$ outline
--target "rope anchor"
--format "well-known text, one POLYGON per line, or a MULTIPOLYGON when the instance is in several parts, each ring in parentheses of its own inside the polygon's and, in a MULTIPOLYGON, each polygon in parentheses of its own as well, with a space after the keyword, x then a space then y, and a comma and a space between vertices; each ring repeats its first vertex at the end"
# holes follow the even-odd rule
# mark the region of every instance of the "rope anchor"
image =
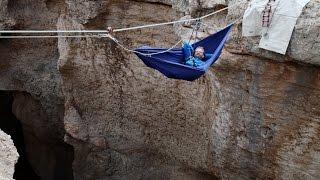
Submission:
POLYGON ((108 34, 112 34, 113 32, 113 28, 109 26, 108 28, 107 26, 107 32, 108 34))

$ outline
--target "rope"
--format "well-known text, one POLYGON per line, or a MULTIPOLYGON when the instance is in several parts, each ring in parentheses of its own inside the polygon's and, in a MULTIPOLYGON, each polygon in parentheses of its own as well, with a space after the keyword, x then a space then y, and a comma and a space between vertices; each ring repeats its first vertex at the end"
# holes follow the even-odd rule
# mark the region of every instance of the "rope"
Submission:
MULTIPOLYGON (((160 54, 171 51, 173 49, 184 40, 180 40, 170 48, 160 52, 152 53, 143 53, 133 50, 130 49, 126 47, 110 34, 110 30, 10 30, 4 31, 3 29, 0 33, 106 33, 108 34, 90 35, 69 35, 39 36, 0 36, 0 39, 7 38, 11 39, 18 38, 52 38, 67 37, 80 38, 93 37, 100 38, 105 37, 109 38, 114 41, 117 45, 126 51, 135 53, 140 54, 146 56, 150 56, 160 54)), ((145 28, 154 27, 173 24, 186 22, 197 21, 198 21, 197 26, 197 32, 199 28, 199 21, 203 19, 211 16, 228 9, 241 3, 243 2, 239 2, 221 9, 200 17, 196 18, 187 19, 161 23, 146 25, 131 27, 127 28, 115 29, 111 32, 117 32, 126 31, 145 28)), ((240 19, 240 18, 232 22, 234 23, 240 19)))
POLYGON ((194 27, 191 34, 191 35, 188 41, 188 45, 190 43, 195 30, 194 27))
POLYGON ((196 29, 195 40, 197 40, 198 36, 198 32, 201 26, 200 22, 201 24, 201 22, 202 21, 198 20, 196 25, 196 29))
MULTIPOLYGON (((126 51, 135 53, 140 54, 145 56, 149 56, 165 53, 170 51, 180 44, 183 40, 182 39, 180 40, 170 48, 163 51, 158 52, 154 53, 142 53, 138 51, 133 50, 128 48, 119 42, 116 38, 109 34, 100 34, 100 37, 105 37, 109 38, 114 41, 117 45, 126 51)), ((236 22, 240 20, 241 23, 242 19, 243 18, 239 18, 230 23, 226 26, 220 29, 223 29, 231 25, 231 24, 235 24, 236 22)))
POLYGON ((165 53, 170 51, 180 44, 183 40, 182 39, 178 41, 178 42, 168 49, 166 49, 166 50, 154 53, 142 53, 138 51, 133 50, 126 47, 122 44, 115 38, 109 34, 101 34, 100 37, 105 37, 109 38, 114 41, 117 45, 126 51, 130 52, 135 53, 146 56, 150 56, 160 54, 165 53))
MULTIPOLYGON (((119 32, 133 30, 147 28, 155 27, 159 26, 168 25, 179 23, 189 22, 194 21, 201 20, 205 18, 209 17, 218 13, 226 10, 230 8, 240 4, 244 2, 239 2, 221 9, 208 14, 197 18, 193 18, 181 20, 172 21, 168 22, 152 24, 139 26, 125 28, 115 29, 114 28, 113 32, 119 32)), ((0 33, 109 33, 109 30, 1 30, 0 33)))
POLYGON ((194 21, 201 20, 214 15, 218 13, 226 10, 230 8, 240 4, 244 2, 239 2, 234 4, 218 10, 203 16, 197 18, 193 18, 189 19, 181 20, 174 21, 161 23, 155 24, 146 25, 133 27, 118 29, 114 29, 113 32, 118 32, 132 30, 146 28, 160 26, 174 24, 178 23, 189 22, 194 21))
MULTIPOLYGON (((51 36, 0 36, 0 40, 2 38, 12 38, 10 39, 19 38, 54 38, 65 37, 82 38, 86 38, 90 37, 101 38, 106 37, 112 40, 113 41, 120 47, 126 51, 130 52, 135 53, 146 56, 150 56, 160 54, 165 53, 170 51, 180 44, 183 40, 182 39, 178 41, 178 42, 168 49, 166 49, 166 50, 154 53, 142 53, 138 51, 132 50, 128 48, 119 42, 116 38, 109 34, 100 34, 98 35, 69 35, 51 36)), ((242 18, 239 18, 237 19, 231 23, 230 23, 226 26, 220 29, 223 29, 228 26, 235 23, 241 19, 242 21, 242 18)))
POLYGON ((188 41, 188 43, 190 43, 192 38, 193 38, 194 31, 196 31, 196 40, 197 38, 197 33, 200 28, 200 25, 203 23, 201 21, 197 21, 195 25, 192 26, 192 32, 188 41))
POLYGON ((80 38, 95 37, 99 38, 99 35, 56 35, 52 36, 0 36, 0 39, 21 39, 36 38, 58 38, 62 37, 73 38, 80 38))

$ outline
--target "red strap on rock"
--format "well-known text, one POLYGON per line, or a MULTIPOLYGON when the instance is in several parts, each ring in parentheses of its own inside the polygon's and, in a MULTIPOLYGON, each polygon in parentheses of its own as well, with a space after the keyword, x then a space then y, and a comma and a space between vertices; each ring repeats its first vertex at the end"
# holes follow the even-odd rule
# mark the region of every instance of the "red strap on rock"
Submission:
POLYGON ((263 13, 262 16, 262 27, 268 27, 270 26, 272 17, 271 18, 272 10, 271 2, 275 2, 275 0, 269 0, 265 7, 265 8, 262 13, 263 13))

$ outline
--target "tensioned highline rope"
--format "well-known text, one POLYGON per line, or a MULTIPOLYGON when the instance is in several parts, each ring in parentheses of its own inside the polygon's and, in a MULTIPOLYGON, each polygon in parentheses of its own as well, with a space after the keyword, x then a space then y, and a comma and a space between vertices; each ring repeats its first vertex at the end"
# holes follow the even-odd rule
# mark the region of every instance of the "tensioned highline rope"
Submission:
MULTIPOLYGON (((179 23, 195 21, 204 19, 205 18, 209 17, 223 11, 235 6, 244 2, 239 2, 234 4, 218 10, 203 16, 196 18, 195 18, 180 20, 173 21, 161 23, 152 24, 139 26, 124 28, 114 29, 113 32, 119 32, 133 30, 147 28, 159 26, 174 24, 179 23)), ((109 31, 107 30, 0 30, 0 33, 36 33, 40 34, 44 33, 109 33, 109 31)), ((10 36, 6 36, 7 39, 10 36)), ((32 38, 35 38, 35 36, 32 36, 32 38)), ((0 36, 0 38, 3 37, 5 36, 0 36)), ((24 38, 26 38, 25 35, 24 38)), ((41 37, 40 35, 38 36, 41 37)), ((56 36, 59 37, 61 36, 56 36)))

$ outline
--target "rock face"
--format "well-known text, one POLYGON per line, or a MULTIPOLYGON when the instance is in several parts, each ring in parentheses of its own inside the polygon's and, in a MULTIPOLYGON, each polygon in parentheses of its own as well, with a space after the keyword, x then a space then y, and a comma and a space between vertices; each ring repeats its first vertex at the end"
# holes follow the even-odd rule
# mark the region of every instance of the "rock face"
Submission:
MULTIPOLYGON (((244 53, 248 53, 259 57, 271 59, 275 61, 285 62, 288 61, 294 61, 317 65, 320 65, 320 56, 319 52, 320 46, 320 29, 319 24, 320 19, 318 18, 320 14, 319 7, 319 1, 310 1, 306 6, 298 20, 288 48, 286 56, 264 50, 258 48, 260 37, 256 37, 252 38, 248 37, 242 38, 241 35, 241 27, 240 25, 235 28, 239 32, 234 34, 231 43, 233 45, 231 49, 240 50, 244 53)), ((231 10, 228 14, 231 19, 236 19, 242 15, 246 7, 246 3, 241 6, 237 6, 231 9, 231 10)), ((230 5, 241 2, 241 0, 235 0, 229 3, 230 5)))
MULTIPOLYGON (((13 95, 12 112, 22 125, 25 145, 28 159, 33 169, 40 178, 47 179, 72 179, 72 168, 70 167, 73 159, 73 151, 71 147, 63 141, 65 133, 63 120, 64 110, 64 99, 60 85, 61 81, 60 75, 56 67, 59 56, 56 39, 15 39, 11 40, 5 39, 0 39, 0 52, 1 56, 0 67, 0 89, 13 95)), ((41 1, 43 0, 17 1, 13 0, 5 1, 0 0, 0 23, 0 28, 13 29, 55 29, 58 17, 65 7, 65 3, 57 1, 41 1), (9 18, 2 19, 4 16, 9 18)))
POLYGON ((10 17, 10 15, 8 13, 8 0, 1 0, 0 3, 0 29, 6 29, 12 27, 15 23, 14 19, 10 17))
POLYGON ((0 129, 0 178, 3 180, 12 180, 13 178, 14 170, 14 166, 18 159, 19 155, 15 147, 14 146, 13 141, 12 141, 10 136, 6 134, 2 131, 0 129))
MULTIPOLYGON (((287 55, 284 56, 258 49, 258 38, 241 38, 241 23, 236 24, 231 37, 220 59, 205 76, 193 82, 188 82, 168 79, 159 73, 146 67, 135 55, 122 50, 107 38, 61 38, 57 40, 0 40, 0 51, 4 58, 0 63, 0 88, 27 91, 40 102, 49 123, 54 125, 53 137, 62 138, 65 132, 64 140, 74 147, 74 155, 73 170, 75 179, 211 179, 215 178, 228 179, 320 179, 320 141, 320 70, 318 66, 320 61, 319 39, 319 1, 311 1, 298 21, 287 55), (43 51, 39 52, 38 47, 42 47, 43 51)), ((227 1, 217 0, 193 1, 189 0, 175 1, 132 1, 124 0, 118 1, 62 0, 48 1, 34 0, 23 6, 18 3, 9 4, 7 10, 1 10, 23 27, 45 29, 55 28, 62 29, 104 29, 108 26, 125 27, 168 21, 179 18, 195 17, 240 2, 240 0, 227 1), (17 10, 15 14, 9 12, 24 7, 24 12, 35 6, 47 8, 36 15, 42 17, 40 22, 32 21, 30 16, 22 17, 17 10), (23 17, 28 19, 22 24, 23 17)), ((177 25, 117 33, 115 37, 131 48, 146 44, 158 47, 170 47, 180 38, 188 39, 192 30, 186 25, 177 25)), ((245 2, 204 21, 208 26, 202 27, 200 34, 202 38, 241 16, 247 4, 245 2)))

